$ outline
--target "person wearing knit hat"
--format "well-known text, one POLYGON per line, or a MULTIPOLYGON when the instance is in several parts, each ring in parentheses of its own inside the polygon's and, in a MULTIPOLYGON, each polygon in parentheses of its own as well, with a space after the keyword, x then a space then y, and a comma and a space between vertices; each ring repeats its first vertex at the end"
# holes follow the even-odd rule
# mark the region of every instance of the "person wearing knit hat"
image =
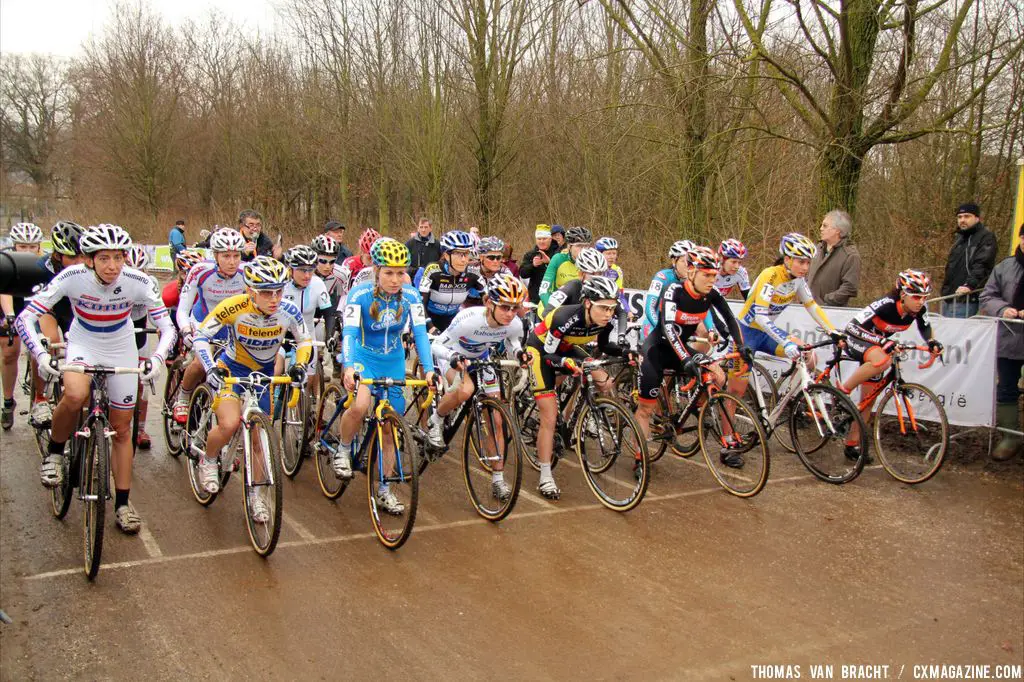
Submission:
POLYGON ((526 252, 520 262, 519 275, 528 285, 529 300, 535 303, 539 302, 539 290, 551 258, 558 252, 559 247, 552 238, 555 229, 545 224, 538 224, 535 229, 535 247, 526 252))
POLYGON ((942 315, 948 317, 967 318, 977 314, 979 303, 979 293, 994 268, 997 248, 996 237, 982 224, 980 207, 974 202, 965 202, 957 207, 956 216, 958 229, 947 262, 941 292, 942 297, 955 297, 942 301, 942 315))

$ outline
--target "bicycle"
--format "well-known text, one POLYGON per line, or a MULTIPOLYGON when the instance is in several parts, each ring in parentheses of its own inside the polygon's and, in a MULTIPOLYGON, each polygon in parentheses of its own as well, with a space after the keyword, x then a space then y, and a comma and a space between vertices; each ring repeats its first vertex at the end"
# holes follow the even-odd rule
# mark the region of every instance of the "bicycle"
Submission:
MULTIPOLYGON (((182 438, 185 427, 174 419, 173 408, 185 372, 192 362, 194 357, 191 347, 186 348, 184 341, 179 335, 175 345, 175 351, 166 362, 168 369, 165 385, 161 413, 166 446, 169 454, 177 459, 184 450, 182 438)), ((214 357, 228 345, 226 341, 210 340, 214 357)))
MULTIPOLYGON (((920 484, 933 477, 942 466, 949 444, 949 425, 943 405, 931 390, 922 385, 904 380, 900 365, 906 353, 913 351, 928 352, 931 358, 917 366, 922 370, 930 367, 941 354, 932 352, 927 346, 898 343, 890 357, 891 365, 880 381, 874 382, 871 391, 862 390, 858 410, 873 416, 873 438, 877 454, 884 469, 895 479, 906 484, 920 484)), ((817 378, 820 383, 832 383, 833 371, 841 381, 839 364, 842 359, 841 353, 836 352, 817 378)))
MULTIPOLYGON (((36 444, 41 458, 45 458, 47 454, 52 418, 43 422, 37 422, 31 418, 31 411, 28 422, 33 430, 36 444)), ((43 393, 52 410, 59 402, 62 395, 62 384, 57 381, 48 381, 43 383, 43 393)), ((63 351, 66 345, 65 343, 50 343, 48 339, 43 338, 42 342, 43 348, 53 353, 52 357, 57 360, 63 359, 63 351)), ((36 382, 41 380, 33 376, 30 389, 32 398, 34 400, 36 382)), ((26 364, 31 367, 31 359, 26 364)))
POLYGON ((85 374, 92 376, 89 404, 84 410, 70 440, 71 454, 63 458, 60 484, 51 489, 51 504, 54 517, 63 520, 69 509, 74 490, 78 488, 78 498, 84 503, 83 524, 83 549, 84 567, 87 578, 92 581, 98 573, 101 561, 106 503, 111 498, 110 483, 110 462, 112 441, 115 431, 111 428, 107 415, 109 408, 106 381, 108 376, 122 374, 142 374, 140 367, 121 367, 58 365, 58 371, 85 374))
POLYGON ((836 345, 840 342, 830 340, 801 346, 801 354, 780 377, 777 387, 780 394, 773 407, 768 406, 765 394, 771 395, 771 389, 760 384, 764 379, 760 374, 752 372, 749 377, 754 391, 748 390, 756 404, 756 415, 765 433, 772 436, 781 425, 787 425, 793 449, 808 471, 821 480, 835 484, 843 484, 854 480, 863 470, 867 454, 866 431, 860 413, 846 394, 831 386, 814 382, 808 369, 805 354, 817 348, 836 345), (847 439, 854 430, 854 426, 859 427, 857 444, 858 456, 854 459, 848 458, 845 452, 847 439))
MULTIPOLYGON (((570 447, 575 450, 586 482, 591 491, 606 508, 621 512, 629 511, 640 504, 648 488, 650 472, 647 444, 629 408, 616 398, 596 395, 592 377, 593 371, 624 362, 621 358, 588 359, 582 362, 579 375, 567 378, 556 393, 558 407, 553 438, 552 470, 570 447), (611 492, 617 488, 623 492, 611 492)), ((530 389, 518 393, 516 415, 526 448, 527 459, 537 471, 541 467, 535 449, 539 426, 539 413, 530 389)))
MULTIPOLYGON (((519 368, 519 362, 495 358, 467 359, 468 366, 465 372, 471 376, 475 387, 473 396, 445 418, 443 441, 450 444, 465 420, 467 425, 463 439, 463 474, 470 500, 479 515, 490 521, 496 522, 506 518, 515 506, 522 483, 522 463, 524 446, 515 425, 515 421, 505 404, 500 400, 485 393, 483 389, 484 375, 488 370, 501 382, 503 369, 519 368), (496 470, 511 474, 510 496, 503 501, 491 495, 492 473, 496 470)), ((418 475, 422 476, 428 465, 439 460, 447 451, 447 447, 436 449, 429 445, 426 434, 419 425, 431 402, 425 388, 415 392, 408 404, 405 416, 411 423, 418 424, 413 429, 413 437, 419 441, 425 455, 421 458, 418 475)))
MULTIPOLYGON (((278 435, 268 415, 260 409, 259 404, 263 393, 273 385, 294 384, 296 393, 301 392, 289 376, 271 376, 254 371, 246 377, 225 377, 224 386, 242 386, 240 427, 217 456, 218 469, 220 473, 220 491, 224 489, 232 473, 239 470, 241 464, 237 450, 242 447, 243 471, 243 503, 248 533, 253 548, 260 556, 267 557, 274 551, 280 534, 283 506, 278 435), (271 511, 265 524, 253 519, 254 505, 258 496, 271 511)), ((188 459, 188 473, 191 490, 198 504, 209 507, 220 493, 210 493, 204 488, 198 469, 200 458, 205 456, 207 435, 216 418, 215 409, 220 399, 206 383, 201 383, 193 392, 188 409, 188 418, 182 440, 188 459)), ((292 400, 298 399, 293 393, 292 400)))
MULTIPOLYGON (((393 408, 387 396, 387 389, 394 387, 427 387, 427 381, 420 379, 361 379, 356 375, 356 384, 370 387, 373 401, 349 450, 352 461, 352 469, 366 474, 370 517, 378 540, 389 550, 398 550, 411 535, 417 512, 419 456, 417 444, 404 420, 393 408), (390 514, 376 500, 383 489, 394 493, 402 507, 402 512, 390 514), (387 522, 394 518, 394 525, 387 522)), ((340 385, 332 383, 324 390, 318 411, 316 453, 317 474, 323 494, 330 499, 337 499, 347 488, 351 480, 338 478, 333 469, 333 458, 340 448, 340 417, 354 398, 356 392, 344 394, 340 385)))
MULTIPOLYGON (((664 414, 657 432, 652 423, 651 440, 658 443, 661 453, 671 446, 674 453, 682 457, 691 457, 700 449, 707 466, 716 480, 727 492, 742 498, 753 497, 762 491, 769 477, 770 463, 766 432, 754 412, 744 400, 731 393, 718 389, 707 366, 718 360, 707 356, 696 375, 681 383, 684 377, 673 370, 667 370, 666 374, 672 393, 666 397, 664 389, 659 396, 664 414), (719 451, 712 453, 712 443, 716 449, 726 446, 730 438, 738 440, 740 447, 733 449, 735 453, 743 456, 743 464, 739 467, 726 465, 719 451), (696 431, 696 439, 688 440, 683 437, 696 431), (696 420, 696 425, 689 424, 692 418, 696 420)), ((726 360, 741 360, 741 354, 733 352, 722 357, 726 360)))
MULTIPOLYGON (((301 468, 304 459, 309 453, 315 427, 315 418, 314 409, 319 400, 319 396, 305 390, 299 392, 298 401, 293 405, 284 399, 284 395, 288 388, 282 385, 276 392, 274 422, 280 422, 280 436, 282 444, 282 467, 286 476, 293 479, 301 468)), ((316 383, 319 392, 324 391, 323 351, 317 354, 313 367, 314 373, 318 379, 316 383)), ((295 346, 293 339, 285 339, 282 343, 282 348, 289 350, 295 346)), ((324 342, 314 341, 313 346, 320 349, 326 347, 324 342)), ((293 363, 290 356, 286 363, 287 368, 293 363)))

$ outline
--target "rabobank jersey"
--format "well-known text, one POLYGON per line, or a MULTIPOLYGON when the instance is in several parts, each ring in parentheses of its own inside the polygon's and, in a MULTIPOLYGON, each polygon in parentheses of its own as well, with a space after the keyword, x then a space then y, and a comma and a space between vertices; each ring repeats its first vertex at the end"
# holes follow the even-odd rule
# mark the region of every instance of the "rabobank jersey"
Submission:
POLYGON ((523 326, 519 318, 514 318, 511 324, 503 326, 491 326, 488 321, 487 307, 478 306, 461 310, 446 330, 432 341, 431 346, 434 357, 439 362, 447 363, 455 353, 467 358, 478 358, 484 355, 490 347, 505 342, 507 350, 518 352, 522 347, 523 326))
POLYGON ((286 333, 290 332, 296 341, 296 363, 309 363, 312 345, 312 339, 299 310, 291 301, 282 300, 276 312, 271 315, 262 314, 248 294, 243 294, 226 299, 218 304, 197 329, 193 348, 208 372, 215 364, 209 343, 224 329, 228 330, 229 342, 223 352, 227 358, 250 369, 266 372, 272 369, 277 352, 286 333))

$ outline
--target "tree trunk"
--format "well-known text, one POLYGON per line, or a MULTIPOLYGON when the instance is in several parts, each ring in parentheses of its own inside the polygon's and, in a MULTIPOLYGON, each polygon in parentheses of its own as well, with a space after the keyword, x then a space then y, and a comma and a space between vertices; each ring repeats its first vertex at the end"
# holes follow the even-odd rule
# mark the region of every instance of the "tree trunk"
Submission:
POLYGON ((818 167, 818 209, 821 214, 840 208, 855 216, 857 191, 862 168, 863 159, 858 150, 852 148, 848 141, 835 139, 828 143, 822 154, 818 167))

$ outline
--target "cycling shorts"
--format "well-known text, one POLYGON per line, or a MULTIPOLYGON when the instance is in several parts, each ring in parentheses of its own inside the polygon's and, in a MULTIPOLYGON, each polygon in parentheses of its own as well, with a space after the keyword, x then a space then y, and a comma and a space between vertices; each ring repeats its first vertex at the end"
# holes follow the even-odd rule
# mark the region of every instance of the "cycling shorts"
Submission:
POLYGON ((665 370, 670 369, 680 373, 682 369, 682 363, 671 347, 664 343, 645 343, 642 352, 643 358, 638 370, 639 399, 648 402, 657 401, 663 383, 665 370))
MULTIPOLYGON (((138 352, 133 343, 116 343, 107 348, 97 349, 69 340, 65 350, 66 364, 79 366, 136 367, 139 362, 138 352)), ((117 374, 107 376, 106 381, 110 407, 114 409, 128 410, 133 409, 136 402, 139 376, 135 374, 117 374)))
POLYGON ((746 326, 741 323, 740 326, 744 342, 750 349, 777 357, 786 357, 784 345, 778 342, 770 336, 761 330, 746 326))
MULTIPOLYGON (((366 352, 360 347, 356 347, 353 357, 348 360, 361 379, 392 378, 396 380, 404 380, 406 376, 406 370, 404 354, 400 346, 398 352, 388 355, 379 355, 366 352)), ((403 388, 399 386, 389 387, 387 398, 396 412, 402 415, 405 411, 405 399, 403 388)))
MULTIPOLYGON (((248 377, 254 370, 229 358, 221 356, 217 362, 217 366, 227 369, 231 377, 238 378, 248 377)), ((257 392, 259 409, 267 415, 271 415, 273 386, 267 386, 257 392)), ((244 387, 239 385, 225 385, 218 393, 219 398, 231 398, 241 401, 244 387)), ((268 365, 256 370, 268 375, 273 375, 273 362, 268 365)))
MULTIPOLYGON (((544 395, 553 395, 556 376, 556 369, 543 360, 543 351, 540 341, 533 337, 527 344, 525 350, 530 356, 530 366, 534 384, 533 391, 535 397, 540 397, 544 395)), ((583 349, 577 346, 573 346, 564 352, 560 352, 561 357, 575 359, 579 365, 589 356, 583 349)))

